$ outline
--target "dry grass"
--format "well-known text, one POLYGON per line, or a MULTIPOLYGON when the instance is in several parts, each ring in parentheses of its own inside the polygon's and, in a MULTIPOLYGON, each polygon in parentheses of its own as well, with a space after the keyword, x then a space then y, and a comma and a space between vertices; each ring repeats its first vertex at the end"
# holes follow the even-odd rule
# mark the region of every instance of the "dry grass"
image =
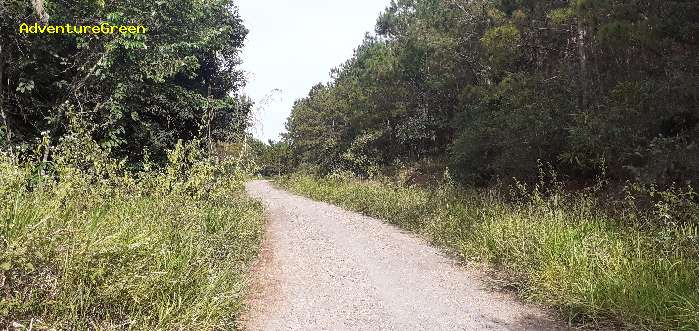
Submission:
MULTIPOLYGON (((122 175, 97 175, 68 166, 56 166, 56 180, 46 176, 37 179, 31 165, 19 167, 5 158, 0 165, 0 329, 7 327, 42 329, 208 330, 234 329, 245 286, 244 277, 250 261, 257 253, 263 227, 262 206, 244 196, 242 188, 243 177, 227 171, 225 165, 188 159, 180 148, 171 155, 171 163, 165 169, 122 175)), ((93 163, 92 170, 101 168, 93 163)))
POLYGON ((636 330, 699 330, 699 240, 696 223, 668 225, 651 229, 623 225, 625 220, 613 219, 596 210, 592 198, 583 196, 564 197, 557 195, 546 197, 534 194, 518 203, 507 202, 494 191, 463 191, 448 187, 432 190, 344 178, 320 179, 307 176, 296 176, 278 181, 285 187, 312 198, 329 202, 376 217, 383 218, 402 227, 425 235, 437 245, 448 248, 466 260, 488 263, 504 273, 522 297, 555 308, 573 324, 615 323, 636 330))

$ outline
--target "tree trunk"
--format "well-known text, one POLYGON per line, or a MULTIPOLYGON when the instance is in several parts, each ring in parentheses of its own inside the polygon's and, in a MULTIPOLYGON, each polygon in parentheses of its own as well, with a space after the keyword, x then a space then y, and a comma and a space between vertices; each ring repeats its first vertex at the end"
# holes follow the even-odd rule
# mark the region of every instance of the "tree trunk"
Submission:
POLYGON ((208 84, 207 95, 207 132, 208 150, 209 158, 211 158, 213 154, 212 130, 213 113, 212 105, 212 87, 210 83, 208 84))
POLYGON ((580 102, 580 107, 582 111, 586 111, 589 105, 588 98, 589 89, 588 80, 588 63, 586 47, 586 41, 587 33, 582 20, 579 16, 577 27, 577 43, 579 62, 579 67, 580 73, 579 80, 580 92, 579 90, 580 102))
POLYGON ((12 138, 11 130, 9 126, 5 109, 5 96, 6 90, 5 83, 5 69, 7 57, 6 54, 8 51, 4 45, 0 43, 0 116, 2 117, 3 125, 5 128, 6 133, 5 140, 9 146, 12 138))
POLYGON ((32 5, 39 20, 41 22, 44 24, 48 24, 49 16, 46 12, 44 6, 44 0, 31 0, 32 5))

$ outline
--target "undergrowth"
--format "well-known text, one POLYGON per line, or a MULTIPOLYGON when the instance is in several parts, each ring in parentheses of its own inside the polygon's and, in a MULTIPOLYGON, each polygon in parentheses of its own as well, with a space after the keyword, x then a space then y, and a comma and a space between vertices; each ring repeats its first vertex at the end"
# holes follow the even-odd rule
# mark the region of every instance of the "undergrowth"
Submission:
POLYGON ((94 144, 72 144, 65 146, 47 162, 36 160, 18 160, 4 155, 0 160, 0 319, 0 329, 69 330, 103 329, 136 330, 196 330, 235 329, 244 289, 244 276, 250 261, 257 252, 263 227, 262 206, 244 196, 242 188, 244 179, 231 162, 215 162, 204 159, 193 145, 181 146, 171 152, 167 166, 157 169, 147 164, 138 172, 126 171, 123 164, 109 160, 94 144))
POLYGON ((435 190, 375 181, 364 181, 341 175, 321 179, 305 175, 296 175, 277 181, 283 186, 297 193, 378 217, 425 236, 435 244, 447 248, 464 260, 488 264, 494 267, 524 299, 540 303, 555 309, 573 325, 609 323, 636 330, 699 330, 699 242, 696 204, 684 209, 694 218, 675 223, 667 209, 674 206, 659 202, 655 211, 644 213, 634 210, 613 217, 599 210, 597 201, 589 194, 543 194, 538 188, 514 187, 514 194, 504 195, 494 190, 462 190, 446 183, 435 190), (650 218, 657 218, 661 226, 633 225, 650 218))

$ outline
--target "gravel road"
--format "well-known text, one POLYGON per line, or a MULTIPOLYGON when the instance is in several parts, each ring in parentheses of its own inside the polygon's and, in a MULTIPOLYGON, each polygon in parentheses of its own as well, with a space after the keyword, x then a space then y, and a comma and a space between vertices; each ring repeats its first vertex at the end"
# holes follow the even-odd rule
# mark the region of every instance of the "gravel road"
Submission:
POLYGON ((477 273, 465 269, 424 241, 384 222, 327 204, 300 197, 275 188, 268 181, 255 181, 247 184, 248 194, 265 202, 269 224, 263 250, 255 269, 258 278, 254 282, 248 302, 249 310, 242 321, 243 327, 250 330, 562 330, 546 314, 537 308, 519 303, 510 295, 490 290, 477 273))

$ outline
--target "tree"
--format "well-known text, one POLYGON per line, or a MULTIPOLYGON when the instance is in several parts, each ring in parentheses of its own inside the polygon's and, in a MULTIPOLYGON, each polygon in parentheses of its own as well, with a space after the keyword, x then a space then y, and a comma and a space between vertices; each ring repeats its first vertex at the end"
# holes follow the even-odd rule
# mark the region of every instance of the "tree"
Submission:
POLYGON ((0 71, 3 78, 1 103, 4 125, 11 145, 30 144, 44 132, 57 139, 78 128, 112 151, 113 156, 136 162, 142 158, 144 150, 157 159, 164 158, 164 151, 174 146, 178 140, 207 139, 231 139, 229 132, 244 132, 250 111, 250 103, 235 95, 245 81, 237 68, 240 61, 238 55, 247 34, 232 0, 199 1, 177 0, 158 3, 139 0, 112 2, 79 1, 70 3, 33 1, 3 0, 2 9, 0 71), (105 22, 116 25, 137 24, 147 27, 147 34, 81 35, 27 35, 18 33, 18 22, 33 22, 43 6, 53 22, 91 25, 105 22))
POLYGON ((514 177, 529 181, 536 180, 539 164, 548 164, 568 180, 586 183, 604 174, 614 181, 635 180, 670 186, 673 182, 696 183, 699 178, 699 117, 697 75, 699 71, 697 38, 699 5, 696 1, 655 1, 633 2, 614 0, 550 1, 476 0, 395 0, 377 20, 376 36, 368 36, 352 58, 334 71, 334 82, 316 89, 296 104, 289 120, 289 142, 300 163, 314 163, 329 171, 340 168, 362 173, 368 165, 388 166, 396 162, 415 163, 421 160, 449 160, 450 170, 463 180, 483 184, 514 177))

